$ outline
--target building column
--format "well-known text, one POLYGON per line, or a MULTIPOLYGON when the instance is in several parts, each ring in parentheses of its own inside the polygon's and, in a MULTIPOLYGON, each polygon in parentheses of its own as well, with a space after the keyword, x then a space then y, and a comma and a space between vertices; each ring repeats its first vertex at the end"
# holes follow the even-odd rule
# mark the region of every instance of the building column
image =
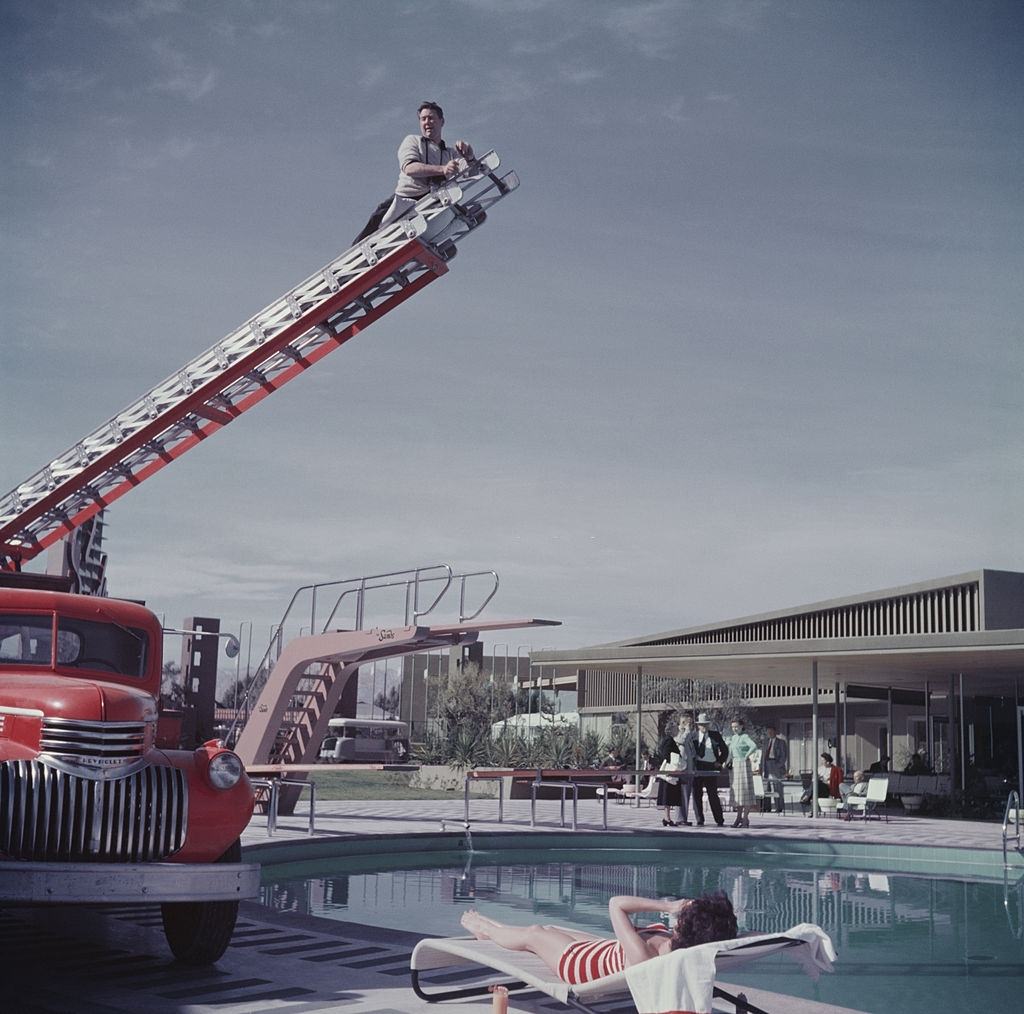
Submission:
POLYGON ((842 733, 842 727, 840 721, 840 683, 836 680, 834 691, 834 726, 836 737, 836 746, 837 760, 845 773, 846 767, 846 761, 842 733))
POLYGON ((811 680, 812 714, 812 740, 813 746, 812 773, 811 819, 818 819, 818 792, 817 759, 819 752, 819 714, 818 691, 818 663, 816 659, 812 661, 811 680))
POLYGON ((845 751, 848 743, 848 704, 846 692, 846 684, 844 680, 842 687, 842 695, 843 699, 842 712, 842 730, 840 743, 845 767, 846 761, 846 755, 845 751))
POLYGON ((928 758, 928 763, 934 772, 933 743, 930 694, 930 682, 925 680, 924 691, 925 723, 926 725, 926 750, 928 758))
MULTIPOLYGON (((634 769, 639 772, 641 764, 641 741, 643 694, 642 690, 643 680, 643 672, 642 667, 638 665, 636 677, 636 725, 635 762, 634 769)), ((641 803, 640 790, 641 777, 638 772, 635 782, 635 805, 638 809, 641 803)))
POLYGON ((959 723, 960 743, 961 765, 961 786, 962 790, 966 790, 966 728, 963 685, 963 673, 958 673, 959 691, 959 723))
POLYGON ((1024 742, 1022 738, 1024 734, 1024 710, 1021 705, 1019 681, 1016 677, 1014 681, 1015 698, 1016 734, 1018 754, 1018 808, 1022 807, 1021 802, 1024 798, 1024 742))
POLYGON ((888 736, 887 752, 888 754, 888 769, 890 772, 894 771, 893 765, 894 757, 894 715, 893 690, 891 686, 887 688, 887 714, 888 736))
POLYGON ((949 770, 951 778, 951 782, 955 788, 962 791, 964 787, 962 783, 958 784, 958 773, 955 756, 953 752, 957 747, 959 736, 958 726, 956 722, 956 677, 951 673, 949 681, 948 714, 949 723, 948 734, 950 754, 949 770))

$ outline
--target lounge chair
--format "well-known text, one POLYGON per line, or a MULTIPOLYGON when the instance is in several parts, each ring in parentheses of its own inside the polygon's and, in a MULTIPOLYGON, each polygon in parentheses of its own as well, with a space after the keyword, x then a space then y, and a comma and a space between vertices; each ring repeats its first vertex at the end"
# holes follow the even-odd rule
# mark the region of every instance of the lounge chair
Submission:
POLYGON ((635 801, 639 795, 640 799, 651 801, 655 796, 656 778, 650 777, 647 785, 637 794, 635 782, 620 787, 612 786, 598 786, 595 793, 599 799, 606 794, 610 798, 614 798, 620 803, 631 800, 635 801))
POLYGON ((429 1003, 486 994, 492 985, 506 985, 510 990, 527 989, 539 990, 571 1008, 589 1014, 594 1003, 632 999, 639 1014, 657 1014, 668 1011, 711 1011, 714 996, 732 1003, 738 1013, 768 1014, 748 1003, 743 994, 733 995, 714 985, 717 976, 769 955, 784 951, 816 980, 821 971, 831 971, 835 953, 830 937, 817 926, 801 924, 784 933, 750 936, 677 950, 592 982, 572 986, 559 979, 540 958, 526 952, 512 952, 490 941, 479 941, 473 938, 428 938, 417 943, 410 960, 413 991, 429 1003), (432 984, 421 979, 421 973, 446 969, 441 979, 450 985, 454 967, 467 970, 467 966, 498 972, 500 976, 434 992, 426 992, 432 984))

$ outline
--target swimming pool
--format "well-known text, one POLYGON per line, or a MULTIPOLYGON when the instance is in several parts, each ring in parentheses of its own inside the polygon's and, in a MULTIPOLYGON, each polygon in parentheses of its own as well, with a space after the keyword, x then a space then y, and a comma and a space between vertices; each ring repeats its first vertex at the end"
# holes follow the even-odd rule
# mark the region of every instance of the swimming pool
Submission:
POLYGON ((840 954, 836 972, 814 984, 782 958, 730 981, 874 1012, 925 1012, 1019 1008, 1024 990, 1024 943, 1021 926, 1024 891, 1018 874, 1006 881, 950 876, 948 871, 903 873, 879 863, 857 870, 818 857, 604 849, 564 851, 534 849, 493 852, 352 856, 266 869, 262 899, 268 907, 352 923, 442 935, 462 934, 458 918, 468 906, 508 923, 552 922, 609 935, 606 899, 615 894, 692 896, 715 889, 725 890, 733 900, 742 932, 775 932, 801 922, 815 922, 831 934, 840 954))

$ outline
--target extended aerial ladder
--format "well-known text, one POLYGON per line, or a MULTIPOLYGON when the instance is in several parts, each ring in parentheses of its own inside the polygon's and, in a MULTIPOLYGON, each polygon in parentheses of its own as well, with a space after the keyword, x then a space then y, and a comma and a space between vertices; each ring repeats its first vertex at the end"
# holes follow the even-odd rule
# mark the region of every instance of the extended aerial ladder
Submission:
POLYGON ((498 176, 499 158, 490 151, 416 204, 411 214, 352 247, 285 294, 75 444, 0 499, 0 570, 15 570, 84 523, 153 474, 226 425, 443 274, 462 239, 484 222, 489 208, 519 185, 514 171, 498 176))

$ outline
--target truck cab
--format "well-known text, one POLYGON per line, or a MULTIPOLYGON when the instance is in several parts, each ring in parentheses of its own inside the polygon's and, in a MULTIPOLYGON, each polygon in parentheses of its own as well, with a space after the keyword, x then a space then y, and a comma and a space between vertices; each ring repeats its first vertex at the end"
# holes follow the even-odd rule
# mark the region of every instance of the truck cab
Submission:
POLYGON ((152 901, 161 903, 165 933, 176 958, 195 964, 219 959, 231 937, 240 898, 254 896, 258 887, 258 867, 241 863, 240 835, 252 815, 254 794, 239 758, 215 739, 189 750, 159 748, 157 731, 162 655, 162 627, 152 612, 130 601, 0 586, 0 904, 53 904, 152 901))

